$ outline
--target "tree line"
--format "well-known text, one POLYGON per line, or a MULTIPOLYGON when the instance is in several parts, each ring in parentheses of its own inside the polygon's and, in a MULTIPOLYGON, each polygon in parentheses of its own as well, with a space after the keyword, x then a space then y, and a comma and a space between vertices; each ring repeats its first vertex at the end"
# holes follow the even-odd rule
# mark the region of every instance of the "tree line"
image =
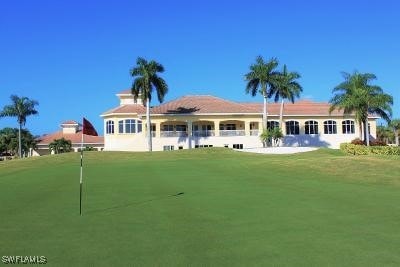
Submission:
MULTIPOLYGON (((344 115, 354 114, 359 128, 360 138, 369 146, 368 118, 369 114, 375 114, 386 120, 396 136, 396 144, 398 144, 398 137, 400 125, 398 120, 391 120, 392 114, 393 97, 385 93, 382 88, 371 83, 377 78, 373 73, 360 73, 356 71, 352 73, 343 73, 343 81, 332 90, 333 96, 329 101, 331 105, 329 112, 336 110, 343 110, 344 115)), ((281 138, 282 134, 281 129, 268 132, 268 102, 271 98, 276 102, 281 101, 280 110, 280 127, 282 126, 284 101, 287 100, 293 103, 299 98, 303 90, 299 82, 301 75, 297 72, 288 70, 287 66, 284 64, 281 70, 278 70, 279 62, 275 57, 266 62, 262 56, 258 56, 254 63, 250 65, 248 73, 243 76, 246 82, 245 93, 254 96, 261 95, 263 99, 263 107, 262 120, 263 132, 260 136, 272 139, 281 138)), ((148 150, 152 152, 152 141, 150 111, 150 107, 153 94, 156 93, 158 101, 162 103, 168 91, 168 86, 165 80, 159 75, 165 71, 163 65, 153 60, 148 61, 142 57, 138 57, 135 66, 129 71, 133 79, 131 91, 135 99, 141 98, 146 110, 148 150)), ((22 128, 26 123, 27 117, 39 114, 35 107, 40 103, 29 98, 11 95, 11 105, 6 105, 0 113, 0 117, 16 117, 18 124, 18 154, 21 158, 24 145, 22 141, 23 135, 28 136, 26 132, 24 134, 22 128)), ((50 146, 57 151, 65 151, 69 146, 67 140, 56 140, 50 146)), ((4 141, 4 151, 15 151, 15 142, 4 141)), ((3 129, 8 137, 15 130, 3 129)))

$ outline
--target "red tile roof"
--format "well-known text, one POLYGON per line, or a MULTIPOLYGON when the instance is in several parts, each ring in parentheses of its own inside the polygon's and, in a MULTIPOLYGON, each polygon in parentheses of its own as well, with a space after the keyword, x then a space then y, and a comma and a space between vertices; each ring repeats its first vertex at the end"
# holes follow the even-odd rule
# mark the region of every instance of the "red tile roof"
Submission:
MULTIPOLYGON (((56 139, 59 139, 64 138, 71 141, 72 144, 80 144, 81 142, 81 131, 78 132, 74 134, 64 134, 62 130, 57 132, 50 134, 45 135, 38 138, 40 140, 38 144, 39 145, 47 145, 52 142, 56 139)), ((93 136, 84 134, 84 144, 104 144, 104 137, 102 136, 93 136)))
POLYGON ((128 104, 120 106, 119 106, 103 113, 102 115, 127 113, 143 114, 146 112, 146 108, 143 105, 139 104, 128 104))
MULTIPOLYGON (((314 102, 310 100, 300 100, 293 103, 284 103, 283 115, 324 115, 329 116, 329 115, 335 116, 339 116, 343 115, 343 111, 334 110, 330 115, 329 113, 330 104, 326 102, 314 102)), ((268 103, 268 115, 279 115, 281 103, 268 103)), ((245 105, 252 108, 254 112, 263 112, 263 103, 242 103, 245 105)))
POLYGON ((62 125, 72 125, 77 124, 79 123, 73 120, 68 120, 64 122, 63 121, 62 125))
MULTIPOLYGON (((213 113, 218 114, 249 114, 253 113, 262 115, 263 110, 263 103, 258 102, 235 102, 209 95, 188 95, 179 98, 151 108, 151 114, 209 114, 213 113)), ((294 103, 285 103, 283 112, 285 116, 315 115, 318 116, 343 116, 343 111, 335 110, 329 113, 330 104, 326 102, 316 102, 309 100, 299 100, 294 103)), ((129 113, 142 115, 145 114, 146 110, 144 106, 140 104, 129 104, 120 106, 105 112, 103 115, 129 113)), ((268 115, 279 115, 280 109, 280 103, 268 102, 268 115)), ((119 92, 124 93, 130 92, 130 89, 119 92)))
POLYGON ((253 109, 243 104, 234 102, 220 98, 208 95, 188 95, 166 103, 152 108, 151 111, 152 114, 193 114, 216 113, 252 113, 255 111, 253 109))
POLYGON ((118 94, 131 94, 132 89, 125 89, 127 90, 120 91, 118 94))
MULTIPOLYGON (((263 110, 263 103, 257 103, 253 102, 249 103, 243 103, 235 102, 212 96, 206 95, 197 95, 193 96, 185 96, 158 106, 151 108, 151 114, 196 114, 219 113, 241 113, 245 114, 252 113, 262 114, 263 110)), ((315 102, 308 100, 300 100, 294 103, 285 103, 283 112, 285 116, 289 115, 344 115, 343 112, 335 110, 330 114, 329 111, 330 104, 323 102, 315 102)), ((268 115, 279 115, 280 109, 280 103, 268 103, 268 115)))

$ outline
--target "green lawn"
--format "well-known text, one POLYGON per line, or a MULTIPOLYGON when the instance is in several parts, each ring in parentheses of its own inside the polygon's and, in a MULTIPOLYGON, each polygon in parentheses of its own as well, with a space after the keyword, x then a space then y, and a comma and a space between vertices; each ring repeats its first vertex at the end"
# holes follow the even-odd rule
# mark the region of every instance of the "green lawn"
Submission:
POLYGON ((0 163, 0 255, 45 255, 50 266, 158 266, 386 266, 400 266, 400 157, 346 156, 337 151, 327 149, 296 155, 263 155, 243 153, 222 149, 197 149, 199 150, 143 153, 86 152, 85 157, 84 182, 84 215, 79 217, 79 153, 74 153, 13 161, 0 163))

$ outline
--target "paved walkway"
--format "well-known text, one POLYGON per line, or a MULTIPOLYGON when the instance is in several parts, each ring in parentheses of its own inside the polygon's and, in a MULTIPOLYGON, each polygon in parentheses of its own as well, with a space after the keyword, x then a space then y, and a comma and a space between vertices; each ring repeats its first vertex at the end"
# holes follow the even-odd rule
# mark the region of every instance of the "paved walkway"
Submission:
POLYGON ((250 148, 238 150, 235 151, 248 152, 254 153, 271 154, 290 154, 306 152, 313 151, 318 149, 318 147, 269 147, 265 148, 250 148))

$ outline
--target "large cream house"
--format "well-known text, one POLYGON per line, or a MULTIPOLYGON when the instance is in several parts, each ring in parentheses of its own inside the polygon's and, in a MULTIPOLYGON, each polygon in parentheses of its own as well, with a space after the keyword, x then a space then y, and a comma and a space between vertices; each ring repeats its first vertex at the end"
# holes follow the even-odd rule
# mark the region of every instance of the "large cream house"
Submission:
MULTIPOLYGON (((151 108, 151 114, 153 149, 155 151, 204 147, 210 147, 249 148, 262 146, 259 136, 262 128, 262 103, 239 103, 208 95, 189 95, 151 108)), ((341 143, 350 141, 360 136, 359 129, 352 116, 344 116, 342 112, 334 111, 329 115, 329 103, 313 102, 309 100, 301 100, 294 103, 285 103, 282 129, 285 136, 281 145, 286 146, 321 146, 333 148, 338 148, 341 143)), ((104 120, 104 150, 113 151, 147 151, 146 132, 146 110, 139 99, 135 101, 129 89, 116 94, 121 102, 119 106, 100 115, 104 120)), ((270 103, 268 107, 268 127, 279 127, 279 112, 280 104, 270 103)), ((370 116, 369 120, 371 137, 376 137, 376 121, 378 117, 370 116)))

